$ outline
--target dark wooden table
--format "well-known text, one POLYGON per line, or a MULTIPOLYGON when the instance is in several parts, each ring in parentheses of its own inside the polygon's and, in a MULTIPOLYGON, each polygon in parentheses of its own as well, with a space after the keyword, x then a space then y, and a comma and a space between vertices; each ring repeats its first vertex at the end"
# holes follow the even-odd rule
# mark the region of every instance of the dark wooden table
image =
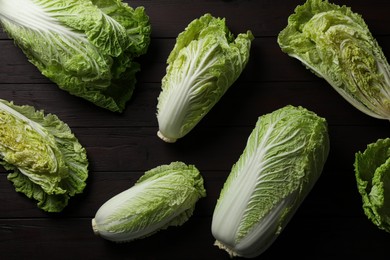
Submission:
MULTIPOLYGON (((87 150, 90 163, 90 175, 84 193, 71 199, 68 207, 61 214, 47 214, 36 207, 35 202, 16 192, 2 168, 0 175, 0 259, 228 259, 228 255, 213 245, 214 240, 210 230, 212 213, 221 188, 231 168, 242 152, 247 139, 259 116, 289 104, 303 106, 328 120, 331 150, 322 175, 309 195, 278 239, 259 259, 280 259, 285 256, 300 259, 344 259, 351 256, 360 259, 387 259, 389 255, 390 234, 380 230, 370 222, 364 214, 353 171, 354 155, 379 138, 389 137, 389 122, 368 117, 351 106, 324 81, 307 70, 297 61, 282 53, 276 41, 277 34, 287 25, 287 18, 301 1, 271 0, 239 0, 235 1, 209 0, 134 0, 129 2, 132 7, 143 5, 150 18, 153 31, 149 52, 140 59, 142 70, 138 75, 138 84, 134 95, 122 115, 106 111, 61 90, 41 74, 25 57, 4 32, 0 32, 0 98, 11 100, 20 105, 27 104, 54 114, 67 123, 87 150), (255 36, 249 63, 242 75, 215 107, 189 135, 174 144, 166 144, 157 137, 156 105, 161 80, 165 73, 167 57, 174 45, 176 36, 193 20, 207 12, 227 19, 227 23, 234 34, 251 30, 255 36), (114 244, 94 235, 91 228, 91 220, 98 208, 108 199, 131 186, 146 170, 178 160, 197 166, 204 178, 208 196, 198 202, 193 217, 181 227, 172 227, 147 238, 125 244, 114 244)), ((361 14, 385 52, 390 58, 390 2, 375 0, 334 1, 335 3, 348 5, 361 14)))

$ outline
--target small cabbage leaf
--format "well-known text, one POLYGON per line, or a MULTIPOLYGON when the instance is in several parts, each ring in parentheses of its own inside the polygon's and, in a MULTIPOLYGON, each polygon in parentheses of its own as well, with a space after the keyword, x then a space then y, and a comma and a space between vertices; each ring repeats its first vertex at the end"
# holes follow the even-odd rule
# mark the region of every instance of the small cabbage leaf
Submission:
POLYGON ((38 207, 49 212, 60 212, 68 203, 70 197, 82 192, 86 185, 86 180, 88 176, 88 162, 85 148, 83 148, 69 128, 65 123, 59 120, 57 116, 50 114, 45 116, 43 111, 36 111, 32 106, 18 106, 10 102, 4 100, 0 100, 0 155, 1 159, 0 163, 9 171, 8 178, 13 184, 17 192, 24 193, 27 197, 32 198, 38 201, 38 207))
POLYGON ((158 136, 165 141, 173 142, 189 133, 220 99, 239 76, 247 64, 249 57, 251 42, 254 38, 250 31, 244 34, 240 34, 235 38, 225 25, 225 19, 215 18, 208 13, 191 22, 184 31, 178 35, 176 43, 167 60, 168 65, 166 74, 162 80, 162 90, 158 98, 157 115, 159 126, 158 136))
POLYGON ((216 246, 226 250, 231 256, 254 257, 259 255, 267 249, 279 235, 316 182, 321 173, 329 152, 329 140, 326 120, 301 107, 287 106, 270 113, 259 117, 256 125, 249 137, 245 148, 238 161, 234 164, 221 192, 215 208, 212 220, 212 233, 216 240, 216 246))
POLYGON ((168 165, 162 165, 148 171, 142 176, 139 179, 134 186, 126 190, 111 198, 100 207, 96 213, 95 217, 92 221, 92 226, 95 233, 108 240, 115 242, 127 242, 149 236, 160 230, 168 228, 170 226, 179 226, 185 223, 193 213, 197 201, 202 197, 206 197, 206 192, 203 186, 203 179, 198 170, 192 165, 187 165, 181 162, 173 162, 168 165))
POLYGON ((132 95, 136 81, 135 74, 141 67, 133 59, 145 53, 148 47, 150 39, 150 28, 149 19, 142 7, 134 9, 119 0, 83 0, 75 1, 53 0, 49 1, 45 0, 0 0, 0 23, 7 33, 21 49, 32 63, 47 77, 63 89, 74 95, 81 97, 111 111, 121 112, 132 95))
POLYGON ((279 33, 278 42, 282 50, 290 56, 299 60, 309 69, 318 76, 323 78, 347 101, 362 112, 375 118, 390 120, 390 67, 379 45, 361 16, 353 12, 348 7, 331 4, 327 1, 317 0, 308 0, 305 4, 296 8, 294 13, 288 19, 288 25, 279 33))
POLYGON ((363 209, 367 217, 377 226, 381 229, 390 233, 390 154, 390 138, 378 139, 375 143, 369 144, 364 152, 357 152, 355 156, 355 164, 354 162, 356 180, 359 193, 362 197, 363 209))

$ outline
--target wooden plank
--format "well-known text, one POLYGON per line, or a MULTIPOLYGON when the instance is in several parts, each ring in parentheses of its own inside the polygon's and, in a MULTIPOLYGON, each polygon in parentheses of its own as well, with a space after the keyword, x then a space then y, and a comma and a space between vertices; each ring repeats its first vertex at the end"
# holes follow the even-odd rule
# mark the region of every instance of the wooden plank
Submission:
MULTIPOLYGON (((126 1, 131 7, 144 6, 152 26, 152 36, 158 38, 174 38, 194 19, 198 18, 207 12, 217 17, 225 18, 231 31, 236 34, 251 30, 255 36, 276 36, 287 24, 287 17, 293 13, 295 7, 299 4, 303 4, 305 1, 287 1, 282 0, 264 1, 259 2, 255 0, 245 1, 199 0, 195 2, 191 0, 183 0, 179 2, 171 0, 159 1, 158 2, 139 0, 126 1), (277 11, 274 9, 277 5, 277 11)), ((361 14, 374 34, 390 34, 390 30, 386 23, 386 18, 390 5, 387 1, 363 1, 349 0, 345 1, 337 0, 331 2, 337 4, 350 6, 354 12, 361 14)), ((0 39, 7 39, 6 34, 0 30, 0 39)))
MULTIPOLYGON (((17 259, 38 258, 43 259, 55 257, 59 259, 66 259, 68 254, 79 259, 133 259, 227 259, 228 255, 213 245, 214 239, 210 231, 211 219, 194 217, 180 227, 171 227, 146 238, 128 243, 118 244, 107 241, 93 234, 90 223, 91 219, 72 219, 56 218, 48 220, 38 219, 22 219, 16 220, 0 219, 0 251, 4 260, 17 259), (198 250, 194 250, 195 245, 198 250)), ((386 254, 386 246, 388 242, 388 234, 377 229, 363 217, 347 219, 341 218, 314 218, 295 216, 274 243, 260 258, 265 259, 285 258, 287 251, 289 256, 302 259, 334 259, 342 257, 380 258, 386 254)))
MULTIPOLYGON (((302 106, 327 119, 329 125, 376 125, 382 127, 387 126, 387 122, 367 116, 355 108, 345 100, 328 84, 324 81, 304 82, 248 82, 240 79, 234 84, 202 120, 198 125, 208 127, 213 126, 253 126, 259 116, 268 113, 287 105, 302 106)), ((55 114, 63 121, 73 128, 78 127, 134 127, 143 126, 154 127, 158 125, 156 116, 158 99, 161 89, 160 83, 139 83, 136 88, 134 95, 123 113, 114 113, 98 107, 87 101, 61 90, 55 84, 0 84, 1 98, 10 101, 18 105, 30 105, 38 109, 42 109, 47 113, 55 114)))
MULTIPOLYGON (((231 31, 236 34, 247 30, 251 30, 255 36, 276 36, 287 24, 287 17, 293 13, 296 6, 304 3, 306 1, 286 1, 282 0, 264 1, 230 1, 210 0, 199 1, 183 0, 179 4, 175 1, 159 1, 159 3, 142 2, 139 4, 145 6, 145 10, 149 14, 153 30, 153 37, 176 37, 192 20, 197 18, 206 13, 210 13, 217 17, 224 17, 231 31), (177 12, 178 8, 184 12, 177 12)), ((336 0, 330 2, 351 7, 354 12, 361 14, 374 34, 390 34, 389 28, 386 25, 386 18, 387 12, 390 8, 390 3, 383 1, 378 1, 372 2, 347 0, 347 1, 336 0)))
POLYGON ((200 249, 196 256, 205 259, 209 257, 216 259, 227 256, 224 253, 213 246, 213 239, 210 232, 199 230, 209 230, 210 218, 205 219, 195 219, 179 228, 173 227, 144 240, 135 241, 129 244, 117 244, 103 240, 93 234, 90 223, 90 219, 73 219, 69 220, 61 219, 57 219, 48 222, 37 220, 23 220, 16 222, 4 220, 0 220, 0 239, 2 259, 23 259, 27 257, 31 257, 44 259, 55 255, 59 259, 66 259, 61 257, 71 251, 76 258, 85 259, 114 259, 124 257, 127 259, 135 259, 149 257, 161 259, 166 259, 172 257, 185 257, 193 247, 195 242, 200 249), (86 241, 85 246, 80 246, 80 241, 86 241), (11 242, 16 240, 20 242, 17 244, 11 242), (195 241, 196 237, 203 241, 195 241), (149 247, 153 244, 153 250, 149 247), (63 255, 57 255, 61 251, 63 255))

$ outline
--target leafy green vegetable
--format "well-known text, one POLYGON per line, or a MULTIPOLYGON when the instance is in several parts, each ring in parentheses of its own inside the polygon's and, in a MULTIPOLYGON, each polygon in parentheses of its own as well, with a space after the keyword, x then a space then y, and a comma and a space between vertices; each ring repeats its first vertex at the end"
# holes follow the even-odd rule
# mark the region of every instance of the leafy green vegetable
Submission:
POLYGON ((88 162, 85 149, 84 149, 66 124, 59 120, 57 116, 50 114, 45 116, 43 111, 36 111, 32 106, 18 106, 4 100, 0 100, 0 155, 1 159, 0 163, 8 170, 13 172, 8 174, 8 178, 13 184, 17 192, 24 193, 27 197, 32 198, 38 201, 38 207, 49 212, 60 212, 68 203, 70 197, 82 192, 86 185, 86 180, 88 176, 88 162))
POLYGON ((213 18, 210 14, 206 14, 191 22, 184 31, 178 35, 175 45, 167 60, 168 65, 166 74, 162 80, 162 90, 158 98, 157 115, 159 126, 158 136, 166 142, 173 142, 189 133, 202 118, 207 114, 239 76, 248 62, 251 42, 254 38, 250 30, 245 34, 240 34, 235 38, 225 25, 225 19, 213 18))
POLYGON ((251 258, 260 255, 269 247, 282 231, 299 206, 316 182, 321 173, 329 152, 329 140, 326 120, 301 107, 286 106, 271 113, 259 117, 256 126, 249 137, 245 148, 237 163, 233 166, 219 197, 212 219, 212 233, 216 239, 216 245, 225 250, 232 256, 239 256, 251 258))
POLYGON ((294 13, 288 19, 288 26, 281 31, 278 37, 278 42, 282 50, 292 57, 301 61, 304 65, 318 76, 323 78, 346 100, 362 112, 375 118, 390 120, 390 67, 380 47, 360 15, 352 12, 349 7, 331 4, 327 1, 315 0, 308 0, 305 4, 296 8, 294 13))
POLYGON ((355 174, 357 182, 358 190, 362 197, 363 209, 367 217, 377 226, 381 229, 390 232, 390 150, 390 138, 376 140, 376 143, 369 144, 364 152, 357 152, 355 156, 355 174))
POLYGON ((139 64, 132 60, 147 51, 150 39, 150 29, 149 19, 142 7, 134 9, 119 0, 50 0, 0 0, 0 23, 8 34, 22 50, 28 58, 43 74, 54 82, 61 88, 72 94, 88 100, 101 107, 117 112, 121 112, 132 95, 136 80, 135 73, 140 69, 139 64))
POLYGON ((126 242, 152 235, 158 231, 173 226, 179 226, 185 223, 193 213, 197 201, 202 197, 206 197, 206 192, 203 186, 203 179, 198 170, 192 165, 187 165, 181 162, 173 162, 172 164, 159 166, 146 172, 136 183, 133 187, 111 198, 100 207, 92 221, 92 226, 95 233, 108 240, 116 242, 126 242))

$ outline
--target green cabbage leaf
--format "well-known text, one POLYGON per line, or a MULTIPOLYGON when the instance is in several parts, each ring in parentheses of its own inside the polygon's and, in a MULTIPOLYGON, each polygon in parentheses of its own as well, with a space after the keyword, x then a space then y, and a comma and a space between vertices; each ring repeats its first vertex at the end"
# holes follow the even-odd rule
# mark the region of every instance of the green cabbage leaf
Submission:
POLYGON ((123 111, 127 102, 131 97, 136 83, 135 74, 141 67, 133 59, 145 53, 149 45, 151 26, 142 6, 134 9, 119 0, 25 0, 0 0, 0 24, 7 33, 23 51, 29 60, 33 64, 40 70, 42 74, 50 79, 62 89, 72 94, 83 98, 101 107, 117 112, 123 111))
POLYGON ((105 239, 115 242, 128 242, 136 239, 140 239, 151 235, 170 226, 179 226, 184 224, 192 215, 194 211, 196 202, 201 198, 206 196, 206 191, 203 185, 203 179, 196 167, 192 165, 187 165, 181 162, 172 162, 171 164, 159 166, 148 171, 130 188, 118 194, 107 201, 100 207, 92 221, 92 226, 95 233, 105 239))
POLYGON ((216 18, 206 13, 201 17, 192 21, 183 32, 178 35, 176 43, 167 60, 168 66, 165 75, 162 80, 162 90, 158 98, 157 115, 159 127, 158 136, 166 142, 173 142, 189 133, 220 99, 240 75, 249 60, 251 42, 254 38, 250 31, 244 34, 240 34, 235 38, 226 26, 225 19, 216 18))
POLYGON ((318 116, 314 113, 302 107, 287 106, 265 115, 259 117, 256 125, 249 137, 245 148, 238 161, 234 164, 228 177, 222 189, 212 217, 212 233, 216 240, 215 245, 225 250, 232 256, 238 256, 251 258, 262 254, 274 241, 278 237, 311 189, 321 174, 329 152, 329 140, 326 120, 318 116))
POLYGON ((355 156, 355 164, 354 162, 356 180, 359 193, 362 197, 363 209, 367 217, 379 228, 390 233, 390 154, 390 138, 378 139, 376 142, 369 144, 364 152, 357 152, 355 156))
POLYGON ((59 120, 57 116, 51 114, 45 115, 43 111, 37 111, 31 106, 18 106, 10 102, 0 99, 0 163, 9 171, 8 178, 13 184, 17 192, 23 193, 28 197, 38 201, 38 207, 48 212, 60 212, 67 206, 69 198, 82 192, 86 185, 86 180, 88 176, 88 161, 85 148, 83 148, 69 128, 67 124, 59 120))
POLYGON ((390 120, 390 67, 380 47, 363 19, 359 14, 352 12, 349 7, 332 4, 327 1, 317 0, 309 0, 304 4, 296 8, 294 13, 288 19, 288 25, 279 33, 278 42, 282 50, 290 56, 297 59, 318 76, 323 78, 347 101, 362 112, 374 118, 390 120))

